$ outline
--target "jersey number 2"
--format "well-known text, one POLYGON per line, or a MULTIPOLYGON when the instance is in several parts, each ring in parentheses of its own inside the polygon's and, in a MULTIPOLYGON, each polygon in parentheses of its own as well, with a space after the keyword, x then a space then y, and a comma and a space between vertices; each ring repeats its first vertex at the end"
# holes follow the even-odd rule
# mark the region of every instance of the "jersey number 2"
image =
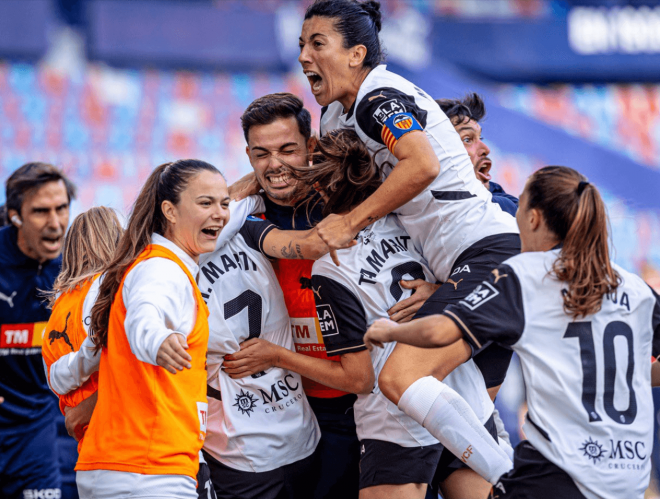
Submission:
MULTIPOLYGON (((633 332, 629 325, 620 321, 613 321, 606 326, 603 334, 604 384, 604 406, 608 416, 614 421, 620 424, 632 424, 636 417, 637 407, 635 392, 632 385, 634 366, 633 332), (627 410, 619 411, 614 406, 614 393, 617 368, 615 354, 614 341, 617 336, 621 336, 626 339, 628 350, 627 369, 625 377, 629 393, 629 401, 627 410)), ((579 343, 583 376, 582 397, 582 403, 589 417, 589 422, 597 422, 602 420, 595 407, 597 388, 597 372, 595 346, 591 322, 576 322, 568 325, 564 338, 578 338, 579 343)))

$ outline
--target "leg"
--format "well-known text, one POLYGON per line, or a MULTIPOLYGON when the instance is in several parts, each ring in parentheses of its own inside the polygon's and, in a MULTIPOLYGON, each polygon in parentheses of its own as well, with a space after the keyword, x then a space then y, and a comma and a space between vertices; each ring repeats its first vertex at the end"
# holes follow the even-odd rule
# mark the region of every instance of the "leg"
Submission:
POLYGON ((440 486, 440 490, 443 498, 448 499, 487 499, 492 487, 492 485, 470 468, 464 468, 454 471, 440 486))
POLYGON ((422 484, 387 485, 380 485, 361 489, 359 493, 359 499, 424 499, 426 493, 427 485, 426 483, 422 484))

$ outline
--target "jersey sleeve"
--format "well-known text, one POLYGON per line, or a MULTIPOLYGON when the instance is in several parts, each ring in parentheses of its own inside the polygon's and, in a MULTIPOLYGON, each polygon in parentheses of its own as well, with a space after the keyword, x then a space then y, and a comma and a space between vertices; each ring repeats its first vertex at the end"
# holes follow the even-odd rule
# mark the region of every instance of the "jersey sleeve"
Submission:
POLYGON ((510 346, 516 343, 520 338, 524 329, 525 320, 520 283, 512 268, 507 265, 501 265, 492 271, 489 279, 481 283, 467 296, 456 304, 446 308, 443 313, 455 323, 463 333, 465 340, 478 350, 490 342, 495 342, 505 346, 510 346))
POLYGON ((240 201, 230 201, 229 206, 230 216, 228 221, 221 231, 216 242, 216 250, 223 246, 239 232, 242 226, 242 222, 247 217, 255 213, 263 213, 265 206, 263 199, 257 195, 252 195, 240 201))
POLYGON ((656 358, 660 356, 660 295, 651 289, 653 296, 655 300, 653 312, 652 317, 653 341, 653 354, 656 358))
POLYGON ((243 237, 249 247, 264 254, 265 256, 269 256, 263 251, 263 242, 267 234, 278 227, 270 221, 251 216, 248 216, 245 221, 239 232, 243 237))
POLYGON ((357 352, 366 349, 363 339, 367 329, 366 313, 360 301, 350 290, 340 283, 330 278, 319 275, 312 275, 312 288, 315 300, 318 319, 326 348, 326 352, 328 356, 357 352))
POLYGON ((356 120, 360 128, 372 139, 386 146, 392 153, 400 138, 407 133, 417 130, 425 130, 428 113, 417 105, 414 97, 393 88, 379 88, 365 95, 360 102, 355 110, 356 120))

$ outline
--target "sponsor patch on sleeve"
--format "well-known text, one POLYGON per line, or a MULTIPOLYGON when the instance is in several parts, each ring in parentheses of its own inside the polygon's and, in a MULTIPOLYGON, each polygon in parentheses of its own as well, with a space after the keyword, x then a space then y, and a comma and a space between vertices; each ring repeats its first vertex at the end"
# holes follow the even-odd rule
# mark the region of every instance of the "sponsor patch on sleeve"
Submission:
POLYGON ((475 310, 485 303, 498 295, 499 291, 494 288, 489 282, 484 282, 479 285, 464 299, 458 302, 471 310, 475 310))
POLYGON ((398 140, 404 135, 409 132, 417 130, 423 130, 423 128, 411 113, 398 113, 389 117, 385 122, 381 132, 381 138, 390 151, 393 152, 398 140))
POLYGON ((329 336, 333 336, 339 334, 337 324, 334 313, 330 305, 326 304, 321 304, 316 306, 319 323, 322 334, 324 338, 329 336))

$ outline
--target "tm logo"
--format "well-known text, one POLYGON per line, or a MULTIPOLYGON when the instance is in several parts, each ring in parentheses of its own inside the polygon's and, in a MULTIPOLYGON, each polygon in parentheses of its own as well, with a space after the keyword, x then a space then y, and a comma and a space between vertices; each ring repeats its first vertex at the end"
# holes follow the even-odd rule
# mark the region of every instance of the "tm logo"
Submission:
POLYGON ((583 443, 583 446, 579 450, 583 451, 585 456, 593 460, 594 464, 595 464, 603 457, 605 453, 602 446, 598 442, 593 440, 590 436, 589 439, 583 443))

